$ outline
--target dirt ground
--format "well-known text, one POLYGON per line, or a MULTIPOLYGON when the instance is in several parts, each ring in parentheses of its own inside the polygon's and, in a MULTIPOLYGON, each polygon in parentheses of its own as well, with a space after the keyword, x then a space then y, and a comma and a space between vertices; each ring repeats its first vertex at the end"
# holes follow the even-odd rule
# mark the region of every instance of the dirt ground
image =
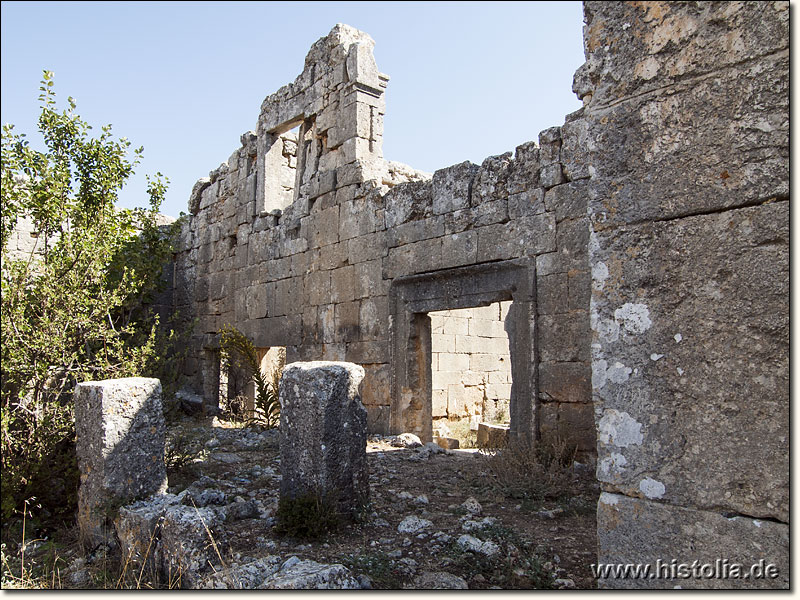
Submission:
MULTIPOLYGON (((259 552, 310 559, 323 563, 343 563, 355 572, 368 575, 374 588, 414 587, 415 578, 424 572, 447 572, 463 578, 471 589, 550 587, 588 589, 596 587, 589 566, 596 558, 595 508, 599 491, 589 468, 568 470, 572 480, 567 493, 552 499, 531 498, 521 491, 497 483, 496 463, 488 453, 473 449, 433 453, 423 448, 394 448, 391 437, 370 436, 367 446, 371 510, 359 524, 349 524, 316 543, 277 536, 273 530, 274 519, 246 519, 226 525, 226 548, 232 560, 240 563, 243 557, 258 557, 259 552), (490 556, 460 551, 455 541, 466 533, 497 544, 503 556, 490 556), (398 533, 398 524, 410 515, 431 521, 432 525, 420 534, 398 533), (481 521, 487 517, 496 519, 488 528, 467 531, 464 521, 481 521), (470 514, 463 505, 471 497, 481 506, 479 514, 470 514)), ((178 491, 197 476, 212 477, 230 495, 260 499, 268 513, 277 511, 280 466, 278 448, 259 446, 250 449, 236 440, 237 432, 216 421, 224 427, 196 426, 189 430, 213 444, 213 452, 171 475, 172 491, 178 491)))
MULTIPOLYGON (((417 589, 431 587, 430 576, 459 577, 471 589, 591 589, 597 587, 589 569, 596 556, 595 510, 599 491, 589 465, 560 469, 554 481, 537 482, 535 476, 507 467, 510 462, 487 451, 396 447, 397 437, 369 436, 366 449, 370 480, 370 503, 358 523, 346 523, 317 541, 277 535, 275 527, 280 483, 280 467, 277 431, 238 427, 226 421, 185 419, 169 428, 167 455, 170 493, 178 493, 202 478, 202 486, 223 492, 227 506, 249 507, 239 517, 219 523, 214 532, 224 568, 271 556, 285 560, 292 556, 328 564, 339 563, 346 566, 364 587, 374 589, 417 589), (397 527, 411 516, 421 519, 422 528, 402 534, 397 527), (465 535, 472 538, 470 543, 483 544, 483 550, 464 549, 465 535)), ((127 587, 110 557, 85 556, 76 545, 28 544, 26 559, 30 574, 37 563, 56 565, 39 580, 24 581, 24 587, 94 588, 127 587)), ((4 548, 5 574, 18 571, 19 554, 4 548)), ((4 588, 20 581, 4 576, 4 588)))

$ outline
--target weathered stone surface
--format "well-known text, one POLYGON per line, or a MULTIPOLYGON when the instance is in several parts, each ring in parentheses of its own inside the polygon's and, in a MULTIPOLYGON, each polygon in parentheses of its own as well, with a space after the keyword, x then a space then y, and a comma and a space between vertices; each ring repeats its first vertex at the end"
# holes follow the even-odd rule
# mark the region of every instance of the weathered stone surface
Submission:
POLYGON ((432 179, 432 193, 433 213, 438 215, 468 207, 470 203, 470 196, 473 180, 479 170, 479 166, 467 161, 435 172, 432 179))
POLYGON ((159 573, 163 561, 160 542, 161 526, 164 515, 169 508, 179 503, 180 499, 173 494, 157 494, 146 499, 120 508, 119 513, 114 522, 115 529, 120 545, 122 560, 129 563, 132 569, 144 569, 150 574, 159 573))
POLYGON ((202 589, 258 589, 263 582, 277 572, 281 564, 281 557, 269 555, 246 563, 233 565, 209 574, 199 582, 197 588, 202 589))
POLYGON ((398 533, 405 534, 415 534, 433 527, 433 523, 429 520, 418 517, 414 515, 410 515, 406 517, 398 524, 397 529, 398 533))
POLYGON ((789 368, 788 304, 789 202, 778 203, 640 226, 598 237, 600 249, 595 253, 592 327, 595 333, 593 353, 593 388, 598 407, 599 479, 630 495, 641 495, 640 482, 649 477, 662 483, 665 489, 657 498, 681 505, 707 508, 724 507, 742 514, 788 520, 789 368), (759 470, 740 467, 745 455, 749 464, 760 464, 759 470), (689 262, 685 257, 703 257, 689 262))
MULTIPOLYGON (((788 84, 788 4, 689 4, 655 2, 642 5, 586 3, 586 64, 575 77, 575 87, 584 100, 585 136, 589 178, 588 212, 593 231, 588 246, 592 278, 593 384, 598 438, 598 477, 616 509, 601 505, 598 512, 601 558, 608 562, 639 562, 642 557, 689 557, 696 551, 711 559, 771 553, 779 563, 789 550, 779 523, 729 521, 719 513, 788 521, 788 296, 788 84)), ((742 581, 694 579, 691 587, 740 586, 742 581)), ((763 580, 755 584, 778 588, 786 582, 763 580)), ((613 585, 629 588, 641 582, 619 581, 613 585)))
POLYGON ((491 424, 482 422, 478 425, 476 445, 480 448, 501 448, 507 446, 508 442, 508 434, 509 426, 491 424))
POLYGON ((789 525, 740 516, 727 517, 717 512, 698 510, 604 492, 598 504, 598 563, 650 564, 652 573, 658 572, 657 565, 662 565, 659 578, 629 579, 607 577, 598 580, 599 587, 652 589, 659 588, 706 588, 729 589, 788 588, 790 568, 789 553, 789 525), (741 564, 749 577, 745 579, 727 576, 709 577, 714 572, 731 575, 732 564, 741 564), (757 571, 750 573, 751 566, 761 564, 762 575, 770 564, 775 566, 777 577, 757 577, 757 571), (669 571, 673 563, 684 565, 680 571, 669 571), (693 564, 701 576, 694 577, 693 564), (683 574, 670 579, 673 572, 683 574), (723 560, 729 567, 723 571, 723 560))
POLYGON ((788 195, 788 4, 774 1, 766 5, 704 5, 693 8, 660 3, 649 8, 627 5, 611 8, 592 3, 587 4, 588 27, 586 37, 605 75, 596 74, 594 97, 587 110, 602 110, 602 121, 590 120, 588 134, 594 141, 596 152, 590 159, 599 176, 592 183, 591 214, 596 227, 673 217, 744 205, 788 195), (607 33, 602 24, 615 19, 632 24, 614 41, 614 53, 600 49, 607 33))
POLYGON ((469 589, 467 582, 462 578, 447 572, 433 572, 425 571, 416 577, 414 581, 414 589, 440 590, 441 589, 469 589))
POLYGON ((167 480, 164 458, 165 425, 161 400, 161 385, 159 379, 143 378, 128 378, 77 384, 74 394, 77 442, 76 446, 81 479, 78 495, 78 520, 81 536, 90 547, 110 541, 113 530, 112 521, 121 505, 167 490, 167 480))
POLYGON ((281 498, 288 500, 309 494, 338 500, 340 512, 351 515, 368 502, 369 490, 366 457, 366 410, 361 402, 360 387, 364 374, 364 368, 351 363, 317 361, 306 363, 291 363, 284 368, 280 383, 281 415, 281 498))
POLYGON ((200 508, 193 506, 174 505, 168 508, 164 514, 160 534, 161 575, 167 580, 174 583, 171 587, 196 588, 204 577, 211 572, 219 570, 223 562, 222 558, 225 551, 225 538, 221 525, 226 516, 222 508, 209 506, 200 508))
POLYGON ((491 541, 483 541, 469 534, 463 534, 456 540, 459 547, 466 551, 484 555, 490 557, 496 554, 500 551, 498 545, 491 541))
POLYGON ((355 579, 347 568, 340 564, 321 564, 311 560, 301 560, 294 555, 286 561, 275 574, 269 577, 259 585, 257 589, 357 589, 361 589, 359 582, 355 579))
POLYGON ((587 363, 573 362, 555 362, 553 363, 541 363, 539 369, 539 386, 540 395, 549 401, 566 402, 591 402, 592 395, 591 380, 591 365, 587 363))

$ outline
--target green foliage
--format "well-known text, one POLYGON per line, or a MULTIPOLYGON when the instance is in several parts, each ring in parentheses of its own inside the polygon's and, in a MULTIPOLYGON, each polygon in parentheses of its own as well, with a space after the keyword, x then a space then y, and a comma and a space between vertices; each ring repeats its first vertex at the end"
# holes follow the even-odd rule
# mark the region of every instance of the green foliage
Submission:
POLYGON ((233 366, 243 369, 252 380, 255 386, 255 409, 254 414, 248 416, 248 425, 258 425, 273 429, 279 425, 280 417, 280 405, 278 395, 279 371, 273 371, 270 381, 261 370, 260 363, 256 349, 252 341, 231 325, 221 328, 220 335, 221 356, 223 364, 227 368, 233 366))
POLYGON ((367 548, 364 553, 342 557, 342 563, 355 573, 367 575, 370 579, 373 589, 380 589, 395 590, 402 589, 409 578, 397 567, 394 561, 386 552, 372 548, 367 548))
MULTIPOLYGON (((157 319, 143 307, 159 289, 163 265, 171 255, 170 238, 157 227, 156 216, 166 188, 161 174, 149 183, 150 209, 119 210, 115 206, 118 194, 142 158, 142 147, 129 158, 130 141, 112 138, 111 125, 103 126, 99 137, 90 137, 91 127, 75 113, 76 105, 71 97, 67 110, 57 111, 52 72, 45 72, 41 87, 39 127, 46 150, 37 151, 10 125, 4 125, 2 136, 2 462, 2 515, 7 519, 24 499, 35 494, 46 507, 51 483, 38 490, 46 473, 72 473, 69 481, 60 481, 63 490, 74 491, 76 484, 73 455, 63 450, 74 442, 72 388, 80 381, 155 374, 162 335, 157 319), (33 251, 23 255, 10 250, 8 241, 22 217, 29 217, 37 234, 33 251)), ((53 498, 63 508, 72 499, 53 498)))
POLYGON ((478 574, 482 575, 484 580, 505 589, 550 589, 554 587, 552 573, 547 571, 541 558, 535 551, 531 543, 524 540, 513 530, 502 525, 494 525, 471 531, 470 534, 479 539, 495 543, 501 549, 497 553, 487 556, 462 549, 456 540, 452 541, 445 551, 450 558, 449 570, 459 574, 468 580, 478 574))
POLYGON ((327 497, 317 494, 308 494, 291 499, 280 498, 276 515, 277 523, 274 530, 278 534, 303 539, 317 540, 338 529, 341 522, 335 498, 327 497))

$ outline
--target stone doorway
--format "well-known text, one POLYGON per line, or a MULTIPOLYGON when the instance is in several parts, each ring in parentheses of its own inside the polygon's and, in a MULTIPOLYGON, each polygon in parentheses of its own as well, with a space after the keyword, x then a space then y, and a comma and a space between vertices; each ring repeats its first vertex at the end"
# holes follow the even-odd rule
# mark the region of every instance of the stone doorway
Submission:
POLYGON ((510 437, 534 441, 538 439, 537 376, 534 328, 535 324, 535 267, 531 262, 513 260, 439 271, 395 279, 390 290, 390 306, 392 329, 392 396, 390 410, 390 426, 393 433, 412 432, 425 442, 433 440, 433 385, 432 314, 437 318, 437 312, 488 307, 502 302, 507 308, 502 326, 508 337, 511 382, 509 390, 510 437))
POLYGON ((508 334, 505 330, 505 321, 511 307, 512 301, 503 301, 480 307, 431 312, 432 402, 433 436, 458 441, 459 447, 474 447, 477 443, 479 423, 485 423, 507 427, 510 422, 510 402, 512 379, 508 334))

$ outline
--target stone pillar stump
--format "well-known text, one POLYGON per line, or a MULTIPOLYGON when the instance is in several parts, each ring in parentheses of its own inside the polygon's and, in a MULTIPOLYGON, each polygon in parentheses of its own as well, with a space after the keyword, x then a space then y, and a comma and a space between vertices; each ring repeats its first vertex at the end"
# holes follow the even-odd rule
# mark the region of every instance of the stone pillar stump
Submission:
POLYGON ((162 394, 160 380, 152 378, 126 378, 77 384, 74 395, 77 442, 76 447, 80 477, 78 496, 78 520, 81 537, 85 544, 92 547, 105 543, 113 543, 113 519, 120 506, 166 491, 167 478, 164 460, 165 424, 162 407, 162 394))
POLYGON ((366 410, 361 401, 360 386, 365 373, 362 367, 352 363, 319 361, 291 363, 284 368, 279 388, 281 406, 281 501, 312 495, 325 500, 337 500, 340 514, 352 515, 369 501, 369 482, 366 458, 366 410))

